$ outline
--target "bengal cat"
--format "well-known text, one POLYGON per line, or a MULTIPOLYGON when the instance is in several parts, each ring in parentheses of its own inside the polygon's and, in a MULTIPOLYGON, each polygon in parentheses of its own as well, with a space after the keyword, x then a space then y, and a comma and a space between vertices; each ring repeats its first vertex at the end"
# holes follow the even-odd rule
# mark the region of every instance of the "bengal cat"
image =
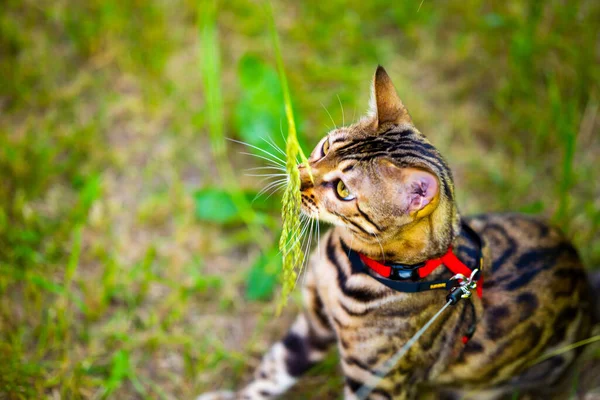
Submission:
POLYGON ((300 166, 302 205, 304 214, 335 225, 322 239, 320 256, 312 254, 303 288, 304 308, 285 337, 271 348, 256 371, 254 380, 237 393, 223 392, 206 394, 199 399, 270 399, 282 395, 306 371, 322 359, 331 345, 337 345, 345 378, 345 399, 356 399, 358 390, 380 374, 380 366, 401 348, 444 304, 448 290, 429 290, 413 293, 395 290, 382 283, 386 279, 364 264, 368 258, 403 273, 393 281, 414 284, 436 282, 450 278, 454 273, 442 265, 423 278, 413 273, 423 262, 440 257, 451 250, 471 271, 479 267, 479 253, 482 257, 483 295, 459 302, 444 313, 386 376, 370 392, 368 399, 415 399, 432 390, 450 397, 476 391, 475 398, 500 398, 517 390, 522 395, 546 399, 566 397, 564 381, 580 350, 555 356, 531 366, 540 355, 590 336, 592 322, 592 302, 588 279, 575 249, 559 231, 537 218, 516 214, 490 214, 461 218, 458 212, 452 174, 445 160, 424 135, 417 130, 385 70, 380 66, 375 73, 370 113, 355 124, 333 130, 316 146, 309 159, 313 180, 304 167, 300 166))

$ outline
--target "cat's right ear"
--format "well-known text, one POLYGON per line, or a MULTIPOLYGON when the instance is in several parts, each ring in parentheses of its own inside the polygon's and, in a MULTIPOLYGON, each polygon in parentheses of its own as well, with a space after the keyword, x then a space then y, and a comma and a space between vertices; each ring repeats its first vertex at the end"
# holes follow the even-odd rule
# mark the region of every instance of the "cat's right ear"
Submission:
POLYGON ((372 90, 372 95, 370 103, 370 110, 374 117, 375 130, 385 123, 392 123, 396 124, 405 123, 413 123, 406 108, 400 99, 392 82, 390 77, 382 66, 378 66, 374 76, 372 90))

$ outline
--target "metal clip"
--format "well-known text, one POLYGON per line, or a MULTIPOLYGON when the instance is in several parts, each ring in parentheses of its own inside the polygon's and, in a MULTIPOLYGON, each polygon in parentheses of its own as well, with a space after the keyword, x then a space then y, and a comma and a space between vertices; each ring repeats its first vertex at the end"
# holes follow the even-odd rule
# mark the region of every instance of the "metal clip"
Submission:
POLYGON ((476 289, 477 283, 474 278, 480 269, 474 269, 468 279, 462 274, 457 274, 453 276, 450 280, 460 280, 459 285, 453 288, 446 298, 452 305, 456 304, 460 299, 467 299, 471 297, 472 291, 476 289))

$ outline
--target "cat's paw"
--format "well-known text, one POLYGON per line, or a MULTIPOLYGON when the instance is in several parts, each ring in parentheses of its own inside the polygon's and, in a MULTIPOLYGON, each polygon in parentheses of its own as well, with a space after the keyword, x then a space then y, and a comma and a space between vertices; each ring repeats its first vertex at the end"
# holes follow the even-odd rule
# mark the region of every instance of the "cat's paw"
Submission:
POLYGON ((230 391, 214 391, 216 392, 211 392, 203 394, 196 398, 196 400, 234 400, 236 396, 234 392, 230 391))

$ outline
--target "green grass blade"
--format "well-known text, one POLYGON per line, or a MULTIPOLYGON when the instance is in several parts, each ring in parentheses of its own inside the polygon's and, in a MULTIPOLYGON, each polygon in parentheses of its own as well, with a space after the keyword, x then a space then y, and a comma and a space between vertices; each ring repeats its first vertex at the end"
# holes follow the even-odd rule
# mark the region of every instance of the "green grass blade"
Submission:
POLYGON ((284 192, 282 202, 282 213, 283 227, 279 242, 279 248, 282 254, 283 287, 280 301, 277 308, 277 313, 280 313, 293 289, 299 273, 298 269, 303 256, 300 240, 294 240, 294 235, 298 233, 296 229, 300 226, 299 221, 301 209, 300 179, 296 161, 298 156, 308 168, 308 160, 302 151, 298 141, 291 99, 282 57, 272 5, 269 1, 267 7, 271 37, 284 99, 285 111, 288 127, 286 154, 286 169, 288 176, 288 184, 284 192))
POLYGON ((587 345, 595 342, 600 341, 600 335, 596 335, 586 339, 573 343, 570 345, 562 347, 554 351, 545 354, 539 357, 528 365, 532 366, 550 358, 567 352, 579 347, 587 345))

